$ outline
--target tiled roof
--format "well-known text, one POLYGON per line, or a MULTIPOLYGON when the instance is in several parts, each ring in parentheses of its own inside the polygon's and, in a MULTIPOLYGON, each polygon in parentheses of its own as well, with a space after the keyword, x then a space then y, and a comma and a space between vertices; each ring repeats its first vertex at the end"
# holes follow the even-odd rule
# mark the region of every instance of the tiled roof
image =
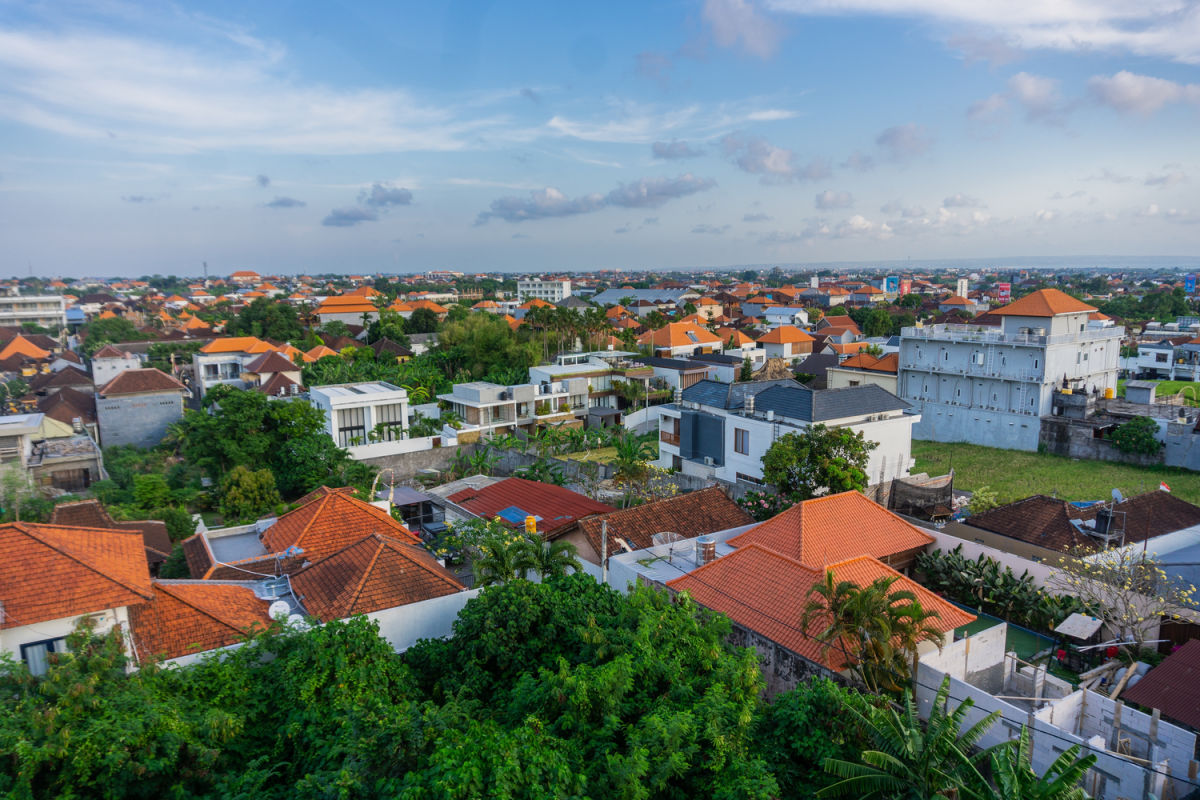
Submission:
MULTIPOLYGON (((1077 548, 1091 549, 1097 546, 1097 540, 1087 534, 1079 532, 1070 520, 1094 520, 1101 504, 1081 509, 1066 501, 1042 495, 1036 495, 969 517, 964 521, 968 525, 1061 553, 1068 553, 1077 548)), ((1125 544, 1135 543, 1200 524, 1200 508, 1166 492, 1152 491, 1129 498, 1114 506, 1113 510, 1123 513, 1123 517, 1117 516, 1119 525, 1123 519, 1125 544)))
POLYGON ((38 411, 49 417, 70 426, 77 417, 85 424, 96 422, 95 395, 91 393, 86 394, 64 386, 55 393, 38 398, 37 403, 38 411))
POLYGON ((682 400, 730 410, 743 408, 746 395, 755 396, 770 388, 780 386, 802 386, 793 379, 781 379, 761 381, 737 382, 729 384, 713 380, 701 380, 682 391, 682 400))
POLYGON ((110 344, 107 344, 95 352, 92 357, 93 360, 98 359, 117 358, 124 359, 132 356, 110 344))
POLYGON ((51 355, 50 351, 37 346, 21 335, 18 335, 5 345, 0 351, 0 360, 7 359, 15 355, 23 355, 30 358, 37 359, 44 359, 51 355))
POLYGON ((174 548, 165 523, 157 520, 131 521, 114 521, 97 499, 90 499, 81 501, 58 504, 52 512, 50 523, 54 525, 68 527, 119 530, 141 534, 146 553, 147 562, 152 566, 164 562, 174 548))
POLYGON ((1093 312, 1097 309, 1057 289, 1049 288, 1038 290, 998 309, 994 309, 989 313, 997 315, 1008 315, 1030 317, 1052 317, 1059 314, 1093 312))
POLYGON ((345 494, 353 496, 355 491, 352 487, 331 487, 322 485, 305 495, 294 503, 297 508, 303 506, 332 494, 345 494))
POLYGON ((381 509, 356 499, 344 493, 334 492, 283 515, 262 534, 262 543, 269 553, 281 553, 294 545, 303 548, 305 561, 315 562, 374 532, 405 541, 420 544, 419 538, 381 509))
POLYGON ((839 365, 840 367, 895 374, 898 373, 898 353, 890 353, 881 357, 877 357, 864 352, 861 352, 848 358, 839 365))
MULTIPOLYGON (((832 648, 823 656, 821 643, 814 638, 815 630, 807 632, 800 626, 811 588, 823 579, 823 569, 810 567, 761 545, 748 545, 666 584, 672 589, 686 592, 701 605, 726 615, 735 623, 760 634, 809 660, 839 672, 847 665, 838 650, 832 648)), ((874 559, 859 558, 830 566, 836 579, 853 581, 862 587, 880 577, 898 577, 892 591, 914 591, 923 608, 939 613, 937 627, 945 632, 970 622, 973 617, 874 559)), ((824 624, 814 622, 813 627, 824 624)))
POLYGON ((316 314, 347 313, 374 313, 379 311, 378 307, 368 300, 359 296, 332 296, 325 299, 316 310, 316 314))
POLYGON ((611 513, 590 517, 580 521, 579 528, 597 553, 601 552, 601 532, 603 525, 607 521, 609 554, 620 552, 622 548, 613 538, 618 538, 626 542, 634 549, 642 549, 651 546, 654 533, 673 532, 688 538, 750 524, 754 520, 748 515, 717 486, 706 489, 611 513))
POLYGON ((447 499, 482 517, 491 518, 508 508, 514 507, 539 517, 538 529, 543 535, 547 535, 561 527, 587 516, 612 512, 614 508, 562 487, 514 477, 510 477, 480 489, 466 489, 452 495, 447 499))
POLYGON ((243 372, 258 373, 271 373, 291 371, 300 371, 300 367, 294 364, 278 351, 272 350, 261 355, 243 368, 243 372))
POLYGON ((308 351, 304 356, 305 360, 312 361, 316 361, 325 357, 339 355, 336 351, 324 345, 317 345, 308 351))
POLYGON ((17 522, 0 526, 0 601, 5 606, 0 628, 10 628, 140 603, 151 596, 150 581, 141 537, 127 532, 17 522))
POLYGON ((38 392, 46 389, 66 387, 81 387, 90 390, 94 385, 91 377, 85 371, 73 366, 69 366, 57 372, 46 373, 36 376, 29 382, 31 391, 38 392))
POLYGON ((728 544, 739 548, 753 544, 759 544, 815 568, 866 555, 881 559, 932 544, 935 539, 858 492, 850 491, 807 500, 797 504, 746 532, 728 540, 728 544))
POLYGON ((791 325, 780 325, 758 339, 759 344, 787 344, 809 342, 813 342, 813 337, 796 327, 791 325))
POLYGON ((1200 639, 1194 639, 1187 642, 1178 650, 1149 672, 1137 683, 1126 690, 1122 699, 1161 711, 1163 715, 1200 731, 1200 639))
POLYGON ((292 587, 307 610, 324 622, 382 610, 459 592, 467 588, 420 546, 378 534, 371 534, 308 566, 292 576, 292 587))
POLYGON ((107 384, 98 390, 99 395, 105 396, 146 393, 173 392, 175 393, 187 391, 185 386, 174 378, 154 368, 124 370, 107 384))
MULTIPOLYGON (((409 304, 414 311, 424 308, 429 310, 437 314, 443 314, 448 313, 448 308, 426 299, 421 299, 410 302, 409 304)), ((547 303, 546 305, 551 305, 547 303)))
POLYGON ((757 394, 755 398, 755 407, 758 412, 773 411, 779 416, 811 422, 843 419, 906 409, 911 405, 875 384, 831 389, 816 390, 796 384, 773 387, 757 394))
POLYGON ((261 353, 273 348, 267 343, 262 341, 255 337, 227 337, 213 340, 201 348, 200 352, 205 354, 220 353, 236 353, 240 352, 251 353, 261 353))
POLYGON ((251 587, 217 583, 197 583, 156 580, 153 584, 153 596, 150 601, 130 608, 130 630, 140 659, 145 660, 153 658, 170 659, 198 652, 202 652, 234 644, 251 631, 271 625, 267 601, 258 598, 251 587))
POLYGON ((272 396, 277 396, 290 393, 292 386, 299 386, 298 383, 290 378, 282 372, 277 372, 272 375, 269 380, 259 386, 258 390, 263 393, 272 396))
POLYGON ((649 344, 657 348, 711 345, 721 345, 721 340, 708 330, 693 323, 670 323, 660 329, 648 332, 639 337, 638 344, 649 344))

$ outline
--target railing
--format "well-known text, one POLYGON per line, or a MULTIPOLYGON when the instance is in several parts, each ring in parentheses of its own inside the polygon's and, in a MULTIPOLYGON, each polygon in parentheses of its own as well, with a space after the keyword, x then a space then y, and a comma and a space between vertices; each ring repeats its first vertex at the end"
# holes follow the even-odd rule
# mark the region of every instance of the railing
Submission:
POLYGON ((1048 345, 1123 338, 1125 330, 1121 327, 1090 329, 1076 333, 1048 335, 1022 334, 1008 334, 978 326, 951 324, 941 324, 921 328, 909 327, 903 328, 901 335, 903 339, 920 339, 988 343, 1023 344, 1042 346, 1048 345))
POLYGON ((995 369, 987 370, 983 365, 971 364, 965 367, 945 365, 935 362, 924 364, 908 362, 901 365, 900 370, 907 371, 926 372, 959 375, 971 378, 989 378, 1022 382, 1044 382, 1044 373, 1039 370, 1017 370, 995 369))
POLYGON ((662 443, 674 446, 679 446, 680 442, 680 434, 664 431, 660 431, 660 440, 662 443))

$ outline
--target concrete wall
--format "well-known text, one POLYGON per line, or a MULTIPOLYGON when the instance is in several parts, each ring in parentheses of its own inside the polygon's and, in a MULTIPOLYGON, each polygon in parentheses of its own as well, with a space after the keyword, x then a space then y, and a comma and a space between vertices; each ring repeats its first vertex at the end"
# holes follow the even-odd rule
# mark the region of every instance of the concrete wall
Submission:
MULTIPOLYGON (((1040 419, 1039 440, 1050 453, 1067 457, 1094 460, 1100 460, 1134 464, 1141 466, 1160 464, 1164 462, 1164 451, 1151 455, 1125 453, 1115 448, 1109 440, 1094 437, 1094 425, 1062 417, 1047 416, 1040 419)), ((1200 460, 1200 448, 1197 448, 1197 459, 1200 460)))
POLYGON ((754 649, 758 657, 760 669, 766 684, 762 695, 769 699, 780 693, 792 690, 801 682, 824 677, 834 679, 838 677, 835 673, 793 652, 764 636, 735 623, 732 631, 725 641, 736 647, 746 647, 754 649))
POLYGON ((118 397, 97 397, 97 415, 102 446, 106 447, 130 444, 145 448, 150 448, 160 443, 166 434, 168 426, 183 417, 183 399, 179 391, 148 394, 126 395, 118 397))
POLYGON ((142 364, 138 358, 134 356, 126 358, 111 358, 93 359, 91 365, 92 379, 97 388, 102 387, 118 375, 127 370, 141 368, 142 364))
MULTIPOLYGON (((1053 564, 1037 562, 1013 553, 953 535, 945 529, 939 529, 914 521, 924 532, 934 537, 936 541, 931 549, 939 549, 948 552, 961 545, 963 556, 974 560, 982 554, 1010 568, 1019 576, 1026 571, 1033 581, 1044 588, 1050 577, 1056 570, 1053 564)), ((955 530, 960 530, 966 526, 958 525, 955 530)))
POLYGON ((421 638, 447 638, 453 634, 453 623, 468 601, 478 596, 481 590, 474 589, 368 614, 368 618, 379 623, 379 635, 386 640, 396 652, 404 652, 421 638))
POLYGON ((411 479, 423 470, 432 469, 443 471, 448 469, 457 452, 461 451, 468 456, 474 451, 476 446, 470 444, 452 447, 443 447, 384 456, 360 459, 364 463, 381 468, 393 469, 397 482, 411 479))

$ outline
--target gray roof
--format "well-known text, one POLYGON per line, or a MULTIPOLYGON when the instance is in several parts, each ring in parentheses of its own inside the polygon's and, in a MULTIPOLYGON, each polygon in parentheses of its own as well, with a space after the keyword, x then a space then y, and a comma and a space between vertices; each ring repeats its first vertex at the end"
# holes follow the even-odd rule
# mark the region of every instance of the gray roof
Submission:
POLYGON ((744 361, 744 357, 722 354, 724 353, 714 353, 710 354, 698 354, 691 356, 690 360, 695 361, 709 363, 733 365, 741 365, 744 361))
POLYGON ((686 294, 696 294, 690 289, 632 289, 610 288, 592 297, 592 302, 602 306, 606 305, 619 304, 623 298, 633 298, 633 301, 644 300, 654 303, 665 302, 671 302, 678 303, 679 299, 686 294))
POLYGON ((648 366, 681 371, 705 369, 706 365, 682 359, 673 359, 658 357, 651 357, 647 356, 638 358, 635 360, 648 366))
POLYGON ((711 380, 702 380, 683 390, 681 400, 724 409, 741 409, 744 405, 745 396, 749 395, 757 397, 762 392, 773 387, 785 388, 791 386, 803 388, 802 385, 791 379, 777 379, 779 380, 727 383, 711 380))
POLYGON ((839 357, 833 353, 814 353, 796 366, 796 372, 814 375, 820 378, 824 378, 826 370, 830 367, 836 367, 839 362, 839 357))
POLYGON ((585 300, 572 294, 554 305, 563 308, 578 308, 582 309, 591 307, 591 304, 585 300))
POLYGON ((755 395, 755 408, 756 412, 774 411, 778 416, 810 422, 856 417, 879 413, 909 409, 911 405, 874 384, 834 389, 816 390, 797 384, 792 386, 776 386, 755 395))

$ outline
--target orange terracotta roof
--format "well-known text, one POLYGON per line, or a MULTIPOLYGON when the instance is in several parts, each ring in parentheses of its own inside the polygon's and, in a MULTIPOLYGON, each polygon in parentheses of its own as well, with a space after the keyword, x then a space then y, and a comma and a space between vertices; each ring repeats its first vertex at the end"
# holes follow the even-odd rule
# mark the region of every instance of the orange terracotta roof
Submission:
POLYGON ((272 622, 267 613, 268 603, 258 598, 251 587, 216 583, 178 583, 171 581, 154 581, 153 586, 153 600, 130 609, 130 630, 140 659, 160 658, 164 660, 232 645, 254 630, 267 628, 272 622))
POLYGON ((953 295, 940 301, 939 305, 949 305, 962 306, 971 305, 971 301, 963 297, 955 295, 953 295))
POLYGON ((539 298, 533 298, 518 306, 519 309, 528 310, 538 307, 553 307, 553 304, 539 298))
POLYGON ((898 374, 898 353, 888 353, 876 360, 875 363, 867 368, 869 371, 883 372, 894 374, 898 374))
POLYGON ((106 310, 97 316, 98 319, 110 319, 117 318, 117 315, 110 310, 106 310))
POLYGON ((1094 321, 1099 321, 1110 320, 1113 318, 1099 311, 1094 311, 1088 315, 1088 319, 1094 321))
POLYGON ((648 331, 638 338, 638 344, 649 344, 657 348, 668 348, 708 345, 720 345, 721 341, 718 337, 704 328, 692 323, 670 323, 658 330, 648 331))
POLYGON ((306 609, 323 622, 369 613, 460 592, 467 588, 421 546, 376 533, 372 533, 305 568, 291 577, 293 590, 301 597, 306 609))
POLYGON ((520 323, 516 318, 509 314, 504 314, 502 317, 512 330, 515 330, 519 327, 520 323))
POLYGON ((243 270, 232 272, 230 276, 232 278, 247 278, 252 277, 256 279, 260 277, 259 274, 253 271, 243 270))
POLYGON ((330 356, 338 356, 339 354, 334 350, 322 344, 314 347, 304 354, 304 359, 309 362, 314 362, 322 358, 330 356))
POLYGON ((255 299, 262 298, 266 297, 265 293, 257 291, 248 291, 241 294, 242 297, 248 299, 255 299))
POLYGON ((445 314, 449 312, 447 308, 429 300, 423 299, 412 301, 409 304, 413 310, 424 308, 429 310, 437 314, 445 314))
POLYGON ((369 301, 357 296, 332 296, 325 299, 316 310, 316 314, 347 313, 368 313, 377 312, 378 308, 369 301))
POLYGON ((213 353, 235 353, 239 352, 252 353, 260 353, 272 349, 271 345, 255 337, 227 337, 215 339, 201 348, 199 352, 208 354, 213 353))
POLYGON ((348 295, 371 298, 370 297, 382 296, 382 293, 369 286, 362 286, 364 287, 359 287, 346 294, 348 295))
POLYGON ((803 501, 727 542, 734 547, 759 544, 818 569, 830 564, 867 554, 881 559, 931 544, 935 539, 858 492, 850 491, 803 501), (852 519, 854 534, 846 527, 852 519))
POLYGON ((127 353, 117 348, 110 344, 107 344, 95 352, 92 357, 93 361, 97 359, 101 359, 118 358, 122 359, 133 358, 132 354, 127 353))
POLYGON ((305 561, 315 562, 374 532, 419 545, 421 540, 383 510, 343 493, 333 493, 283 515, 262 534, 262 542, 268 552, 280 553, 292 546, 303 548, 305 561))
POLYGON ((4 604, 4 614, 0 619, 0 630, 140 603, 152 595, 142 533, 16 522, 0 526, 0 599, 4 604))
MULTIPOLYGON (((701 605, 725 614, 735 623, 758 633, 811 661, 839 672, 849 664, 836 648, 822 654, 822 644, 815 638, 816 630, 806 632, 800 625, 811 588, 823 579, 823 570, 808 567, 793 559, 760 545, 749 545, 667 583, 671 589, 686 592, 701 605)), ((935 627, 944 633, 973 621, 974 617, 871 557, 860 557, 829 566, 836 580, 846 580, 864 587, 880 577, 895 577, 891 592, 912 591, 924 609, 937 612, 935 627)), ((813 621, 813 627, 824 626, 823 621, 813 621)))
POLYGON ((739 330, 731 328, 717 328, 716 334, 724 344, 728 344, 731 337, 734 339, 734 347, 740 347, 746 345, 752 344, 756 341, 745 333, 739 330))
POLYGON ((879 359, 872 355, 867 353, 861 352, 846 359, 837 366, 841 367, 863 369, 867 369, 874 365, 879 359))
POLYGON ((1097 311, 1097 309, 1057 289, 1048 288, 1036 291, 1005 306, 991 311, 992 314, 1031 317, 1051 317, 1061 314, 1091 312, 1097 311))
POLYGON ((398 299, 387 307, 389 311, 400 312, 411 312, 415 310, 414 306, 398 299))
POLYGON ((499 308, 498 304, 490 300, 481 300, 473 305, 471 309, 476 310, 499 308))
POLYGON ((0 351, 0 360, 6 360, 16 355, 20 355, 35 359, 42 359, 47 358, 51 355, 50 351, 41 348, 31 342, 23 336, 18 334, 0 351))
POLYGON ((193 316, 184 324, 183 328, 186 330, 211 330, 211 326, 206 322, 197 317, 193 316))
POLYGON ((700 306, 721 306, 721 303, 709 297, 702 297, 694 301, 695 305, 700 306))
POLYGON ((614 319, 623 316, 627 316, 630 312, 621 305, 615 305, 605 311, 605 316, 610 319, 614 319))
POLYGON ((845 343, 837 342, 831 342, 830 345, 837 354, 857 353, 872 344, 868 342, 849 342, 845 343))
POLYGON ((761 344, 789 344, 816 341, 813 337, 796 327, 791 325, 782 325, 775 328, 757 340, 761 344))

